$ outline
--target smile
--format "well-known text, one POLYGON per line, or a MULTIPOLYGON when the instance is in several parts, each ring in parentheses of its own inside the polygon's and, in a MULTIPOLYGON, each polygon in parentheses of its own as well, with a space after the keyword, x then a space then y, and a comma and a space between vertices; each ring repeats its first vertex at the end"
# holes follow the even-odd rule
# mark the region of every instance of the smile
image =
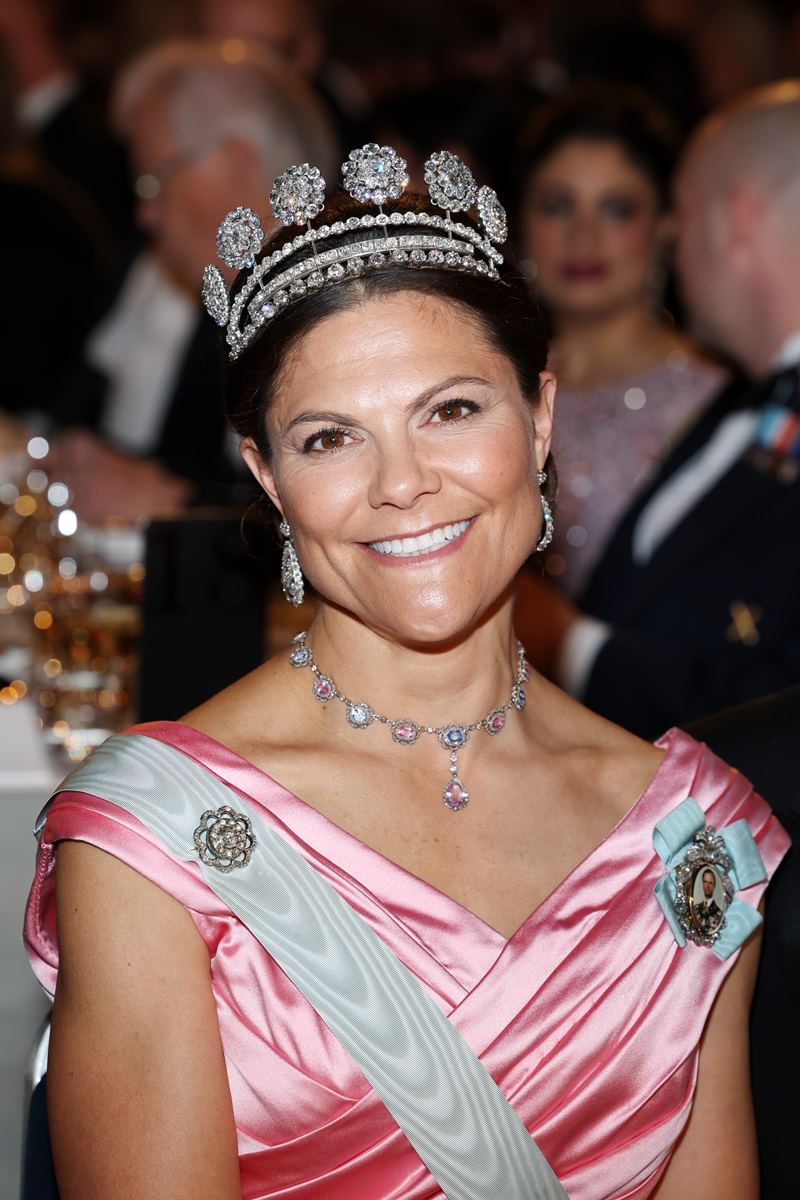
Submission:
POLYGON ((406 537, 368 543, 369 548, 379 554, 397 558, 418 557, 436 552, 443 547, 460 539, 472 523, 471 518, 438 527, 414 537, 406 537))

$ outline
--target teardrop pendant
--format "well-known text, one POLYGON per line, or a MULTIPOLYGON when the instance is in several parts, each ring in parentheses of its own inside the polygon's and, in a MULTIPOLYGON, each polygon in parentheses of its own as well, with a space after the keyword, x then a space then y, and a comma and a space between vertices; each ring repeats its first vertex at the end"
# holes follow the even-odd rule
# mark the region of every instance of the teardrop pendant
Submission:
POLYGON ((469 794, 463 782, 455 775, 448 783, 444 789, 442 798, 445 805, 453 811, 460 811, 466 806, 469 800, 469 794))
POLYGON ((458 764, 457 757, 458 753, 457 749, 452 749, 450 755, 450 764, 449 768, 451 779, 445 787, 442 794, 443 803, 452 811, 461 811, 469 801, 469 794, 465 786, 458 776, 458 764))

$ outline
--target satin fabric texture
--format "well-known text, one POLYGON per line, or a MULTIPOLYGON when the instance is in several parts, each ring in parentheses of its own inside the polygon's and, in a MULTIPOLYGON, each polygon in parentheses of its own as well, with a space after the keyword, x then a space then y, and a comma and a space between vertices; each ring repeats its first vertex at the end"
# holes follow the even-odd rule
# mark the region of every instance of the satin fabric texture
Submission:
MULTIPOLYGON (((433 997, 483 1062, 548 1159, 571 1200, 642 1200, 654 1190, 690 1113, 696 1078, 699 1040, 715 995, 739 954, 723 962, 703 947, 677 945, 652 890, 665 869, 651 842, 655 823, 691 795, 716 829, 745 818, 771 876, 788 846, 788 837, 747 781, 687 735, 673 729, 657 743, 666 752, 649 786, 614 829, 506 939, 467 909, 338 828, 258 769, 208 737, 177 723, 159 722, 134 729, 177 748, 247 798, 374 930, 433 997)), ((198 865, 176 861, 153 834, 123 810, 99 797, 67 791, 57 796, 47 816, 26 916, 25 937, 33 968, 47 992, 54 992, 58 965, 54 878, 57 842, 66 838, 87 841, 115 855, 183 902, 206 943, 236 1122, 244 1200, 435 1200, 439 1187, 347 1053, 268 953, 203 882, 198 865)), ((748 904, 758 904, 764 884, 739 893, 748 904)))

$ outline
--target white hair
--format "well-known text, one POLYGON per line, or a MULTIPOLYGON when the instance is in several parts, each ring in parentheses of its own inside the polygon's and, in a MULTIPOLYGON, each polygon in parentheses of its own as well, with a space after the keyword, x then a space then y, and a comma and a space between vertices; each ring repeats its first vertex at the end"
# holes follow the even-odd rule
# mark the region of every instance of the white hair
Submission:
POLYGON ((178 39, 158 44, 137 57, 119 76, 112 103, 115 122, 124 134, 135 124, 138 106, 155 95, 167 100, 171 134, 181 151, 189 153, 236 138, 243 140, 258 152, 268 178, 276 176, 288 166, 306 161, 317 166, 332 183, 339 161, 334 133, 322 107, 307 84, 270 50, 238 39, 178 39))

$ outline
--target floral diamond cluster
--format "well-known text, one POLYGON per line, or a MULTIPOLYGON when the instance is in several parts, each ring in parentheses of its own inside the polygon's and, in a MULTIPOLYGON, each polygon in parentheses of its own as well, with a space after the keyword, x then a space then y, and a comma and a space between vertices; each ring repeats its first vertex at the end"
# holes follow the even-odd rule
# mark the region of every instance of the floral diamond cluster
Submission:
POLYGON ((474 204, 477 193, 477 185, 470 169, 459 157, 448 151, 437 151, 425 162, 424 177, 431 199, 436 206, 451 212, 467 211, 474 204))
POLYGON ((238 207, 224 218, 219 228, 217 236, 217 248, 220 259, 229 267, 239 269, 252 265, 265 240, 259 217, 251 209, 238 207))
POLYGON ((306 163, 289 168, 275 180, 269 199, 273 214, 284 225, 309 223, 324 207, 326 187, 325 181, 318 169, 306 163))
POLYGON ((359 149, 351 151, 346 162, 342 164, 342 172, 345 189, 356 201, 381 205, 390 199, 398 199, 409 181, 406 161, 391 147, 369 143, 359 149))

